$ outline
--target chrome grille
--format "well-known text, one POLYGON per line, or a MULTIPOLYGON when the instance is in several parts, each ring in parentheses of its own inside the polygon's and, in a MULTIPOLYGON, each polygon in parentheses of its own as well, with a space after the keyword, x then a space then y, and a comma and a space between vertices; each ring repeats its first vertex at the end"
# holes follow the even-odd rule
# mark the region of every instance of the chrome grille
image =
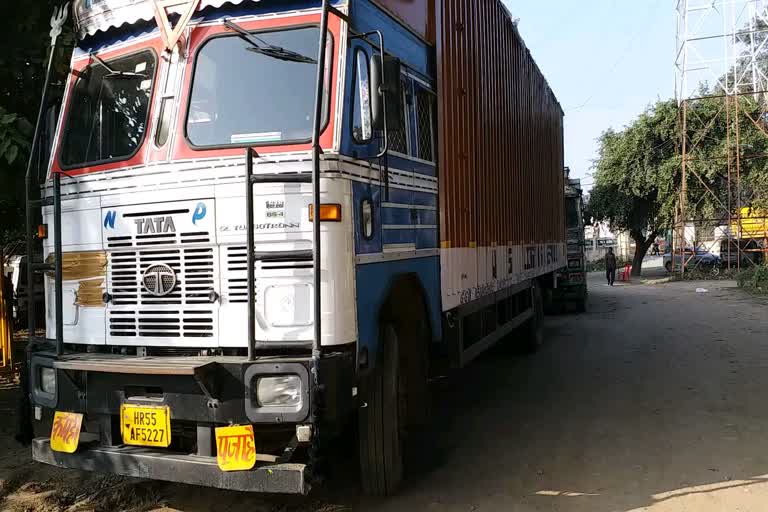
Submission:
POLYGON ((228 246, 226 250, 227 274, 227 298, 229 303, 247 303, 247 255, 246 246, 228 246))
POLYGON ((134 247, 151 247, 169 245, 206 244, 211 242, 210 232, 202 231, 196 232, 170 233, 138 235, 116 236, 107 238, 107 247, 111 249, 122 249, 134 247))
POLYGON ((137 306, 162 304, 167 305, 205 304, 211 303, 210 293, 214 290, 214 249, 208 247, 170 250, 152 250, 129 252, 115 252, 110 255, 109 264, 109 291, 114 305, 130 305, 137 306), (149 267, 161 263, 168 264, 178 275, 177 285, 171 293, 162 297, 153 296, 142 286, 142 276, 149 267))
MULTIPOLYGON (((226 249, 226 299, 228 303, 247 303, 247 255, 246 246, 228 246, 226 249)), ((263 275, 275 270, 284 270, 313 269, 312 261, 281 261, 279 262, 261 262, 257 268, 257 275, 263 275)), ((258 279, 256 285, 258 288, 258 279)))
POLYGON ((216 266, 214 247, 190 247, 177 249, 152 249, 137 251, 123 251, 111 253, 109 257, 108 289, 111 299, 108 310, 109 334, 115 337, 152 337, 173 338, 214 336, 216 311, 215 312, 216 266), (143 273, 150 267, 161 263, 169 266, 177 273, 177 283, 172 292, 164 296, 156 296, 149 293, 142 284, 143 273))
POLYGON ((180 312, 165 310, 110 310, 109 325, 110 335, 114 337, 194 338, 206 338, 214 336, 214 310, 197 310, 180 312))

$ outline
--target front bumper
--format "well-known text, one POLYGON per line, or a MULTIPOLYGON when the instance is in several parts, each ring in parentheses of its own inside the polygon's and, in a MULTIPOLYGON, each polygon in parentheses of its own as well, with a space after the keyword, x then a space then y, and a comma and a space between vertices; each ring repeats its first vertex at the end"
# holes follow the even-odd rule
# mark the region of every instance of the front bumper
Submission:
POLYGON ((232 490, 264 493, 307 494, 310 489, 306 464, 292 463, 263 465, 250 471, 236 472, 222 472, 217 465, 216 458, 181 454, 128 446, 110 447, 93 446, 81 448, 76 454, 68 454, 52 451, 48 438, 37 438, 32 443, 33 460, 60 467, 89 471, 104 472, 133 477, 160 480, 232 490))
POLYGON ((79 448, 73 455, 51 451, 48 436, 34 439, 33 457, 36 461, 61 467, 253 492, 302 494, 309 491, 307 463, 308 443, 297 441, 297 425, 313 425, 311 429, 331 436, 355 408, 352 392, 354 385, 354 359, 351 352, 326 355, 320 359, 316 370, 310 356, 278 356, 262 357, 253 362, 240 358, 145 358, 90 354, 69 355, 58 358, 49 354, 32 354, 30 386, 34 405, 54 410, 82 413, 84 418, 79 448), (119 421, 122 403, 169 406, 171 416, 171 445, 167 450, 123 446, 119 421), (253 470, 227 473, 219 469, 216 458, 215 426, 253 424, 258 454, 264 455, 253 470), (300 375, 304 392, 303 406, 290 410, 269 410, 260 406, 254 398, 254 384, 260 377, 285 374, 300 375), (39 367, 53 367, 56 372, 56 393, 41 394, 37 377, 39 367), (318 418, 311 416, 312 403, 322 404, 318 418), (317 370, 321 385, 316 387, 311 376, 317 370))

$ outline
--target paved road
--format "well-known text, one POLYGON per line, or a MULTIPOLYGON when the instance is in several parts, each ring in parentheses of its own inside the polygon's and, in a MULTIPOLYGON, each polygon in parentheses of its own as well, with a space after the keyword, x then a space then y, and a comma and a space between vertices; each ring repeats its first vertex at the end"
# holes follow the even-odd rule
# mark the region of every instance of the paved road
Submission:
POLYGON ((383 505, 360 509, 385 511, 422 510, 468 511, 477 510, 609 512, 635 510, 768 511, 768 309, 726 283, 674 283, 652 286, 633 285, 609 288, 593 275, 589 314, 550 318, 548 325, 549 345, 533 358, 517 359, 491 353, 443 387, 438 398, 445 422, 439 436, 443 454, 432 471, 414 480, 402 496, 383 505), (702 286, 709 293, 695 293, 702 286))
POLYGON ((360 498, 341 473, 327 491, 304 500, 258 499, 248 495, 166 484, 134 483, 129 492, 142 496, 142 507, 150 501, 174 510, 325 511, 549 511, 602 512, 647 510, 654 511, 768 511, 768 305, 735 289, 732 283, 675 283, 605 287, 597 274, 593 276, 589 313, 547 319, 548 344, 540 353, 524 359, 496 349, 458 374, 435 383, 435 408, 438 427, 431 443, 423 443, 418 466, 401 495, 383 503, 360 498), (709 292, 695 292, 701 286, 709 292))

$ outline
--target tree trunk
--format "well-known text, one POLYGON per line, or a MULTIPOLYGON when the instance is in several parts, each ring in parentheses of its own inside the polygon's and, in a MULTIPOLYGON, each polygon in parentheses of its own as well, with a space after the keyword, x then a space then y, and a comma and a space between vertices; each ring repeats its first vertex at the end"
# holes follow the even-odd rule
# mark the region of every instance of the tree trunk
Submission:
POLYGON ((631 275, 637 277, 641 276, 643 260, 648 250, 655 240, 657 235, 657 232, 650 233, 647 239, 641 232, 631 232, 630 235, 635 242, 636 247, 633 259, 631 275))

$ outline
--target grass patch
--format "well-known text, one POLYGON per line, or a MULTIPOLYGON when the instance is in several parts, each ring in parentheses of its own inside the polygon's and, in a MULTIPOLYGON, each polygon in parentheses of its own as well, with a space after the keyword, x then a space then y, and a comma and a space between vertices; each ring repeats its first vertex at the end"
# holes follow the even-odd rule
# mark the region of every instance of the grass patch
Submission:
POLYGON ((728 269, 728 268, 705 266, 700 266, 695 268, 688 268, 681 277, 679 268, 670 274, 673 280, 696 281, 712 281, 733 280, 738 278, 738 271, 734 268, 728 269))

